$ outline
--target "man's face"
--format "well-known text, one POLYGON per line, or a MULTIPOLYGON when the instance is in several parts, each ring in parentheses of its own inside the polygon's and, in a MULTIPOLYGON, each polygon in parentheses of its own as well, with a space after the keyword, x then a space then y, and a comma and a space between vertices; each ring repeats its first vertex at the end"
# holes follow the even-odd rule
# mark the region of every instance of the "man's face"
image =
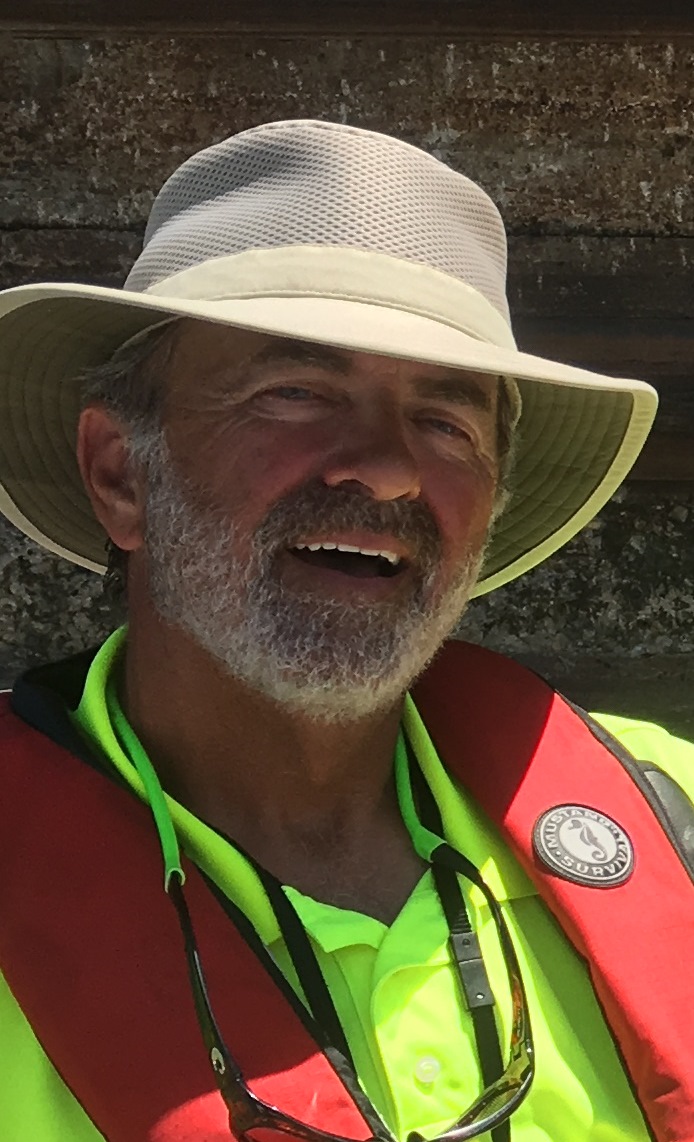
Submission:
POLYGON ((490 521, 497 479, 496 432, 497 379, 370 354, 351 352, 191 321, 180 326, 168 374, 163 435, 146 459, 148 478, 146 543, 151 597, 161 616, 186 630, 231 674, 290 709, 324 720, 352 720, 392 703, 403 693, 456 623, 474 585, 490 521))

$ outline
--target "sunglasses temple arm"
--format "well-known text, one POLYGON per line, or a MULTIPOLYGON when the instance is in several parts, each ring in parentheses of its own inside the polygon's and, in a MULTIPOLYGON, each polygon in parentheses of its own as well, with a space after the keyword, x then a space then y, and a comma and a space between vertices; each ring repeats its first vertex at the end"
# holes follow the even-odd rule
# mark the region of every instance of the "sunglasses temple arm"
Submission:
POLYGON ((223 1039, 210 1005, 206 984, 189 912, 182 889, 180 878, 175 875, 171 877, 167 891, 176 909, 183 937, 186 957, 196 1012, 210 1061, 218 1080, 229 1073, 238 1081, 242 1081, 241 1072, 228 1051, 223 1039))
MULTIPOLYGON (((507 1101, 495 1111, 487 1114, 489 1104, 504 1096, 506 1092, 504 1079, 488 1089, 482 1097, 474 1103, 462 1120, 453 1128, 438 1135, 434 1142, 464 1142, 468 1139, 479 1137, 480 1120, 485 1117, 484 1128, 485 1135, 506 1120, 524 1100, 532 1081, 532 1071, 526 1071, 512 1098, 507 1101)), ((411 1135, 407 1142, 414 1142, 411 1135)))
MULTIPOLYGON (((274 1129, 305 1142, 351 1142, 339 1136, 308 1126, 271 1106, 260 1101, 246 1085, 241 1072, 227 1048, 212 1011, 189 912, 179 877, 174 875, 170 880, 167 891, 176 909, 182 933, 197 1017, 217 1084, 230 1112, 230 1128, 236 1137, 243 1135, 247 1130, 260 1127, 274 1129)), ((367 1142, 384 1142, 372 1136, 367 1142)))

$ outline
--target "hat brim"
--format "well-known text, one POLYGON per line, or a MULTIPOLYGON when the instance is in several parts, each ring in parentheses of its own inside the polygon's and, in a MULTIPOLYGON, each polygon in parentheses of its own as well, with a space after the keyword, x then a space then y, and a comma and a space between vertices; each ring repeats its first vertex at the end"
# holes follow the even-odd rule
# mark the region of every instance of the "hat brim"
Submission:
POLYGON ((657 409, 657 393, 642 381, 608 377, 483 341, 442 321, 401 307, 341 297, 272 296, 192 300, 72 284, 24 286, 0 294, 0 510, 20 529, 47 549, 94 571, 103 571, 105 536, 93 514, 75 460, 75 433, 80 408, 79 375, 88 367, 104 362, 129 338, 166 318, 191 317, 275 335, 515 378, 523 401, 510 499, 495 527, 475 593, 479 595, 513 580, 552 554, 592 519, 624 479, 642 448, 657 409))

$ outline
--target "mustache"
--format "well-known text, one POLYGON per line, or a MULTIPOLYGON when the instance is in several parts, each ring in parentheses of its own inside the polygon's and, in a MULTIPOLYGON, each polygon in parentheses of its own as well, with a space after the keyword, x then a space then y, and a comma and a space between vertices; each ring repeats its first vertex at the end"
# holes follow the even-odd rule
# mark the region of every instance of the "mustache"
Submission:
POLYGON ((414 561, 428 568, 440 560, 442 549, 442 539, 432 511, 419 501, 375 501, 365 493, 342 487, 329 488, 320 481, 313 481, 299 489, 292 491, 274 504, 255 533, 255 540, 263 550, 285 548, 302 541, 308 533, 363 530, 390 535, 406 544, 412 553, 414 561))

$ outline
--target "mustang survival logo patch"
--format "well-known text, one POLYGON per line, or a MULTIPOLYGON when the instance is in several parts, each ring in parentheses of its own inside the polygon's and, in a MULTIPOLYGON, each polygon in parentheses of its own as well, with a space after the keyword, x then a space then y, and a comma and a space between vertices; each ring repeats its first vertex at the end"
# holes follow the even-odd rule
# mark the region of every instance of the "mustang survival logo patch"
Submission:
POLYGON ((579 884, 597 887, 611 887, 624 883, 633 872, 634 854, 632 843, 625 831, 611 818, 598 810, 568 803, 548 810, 537 821, 533 830, 533 844, 537 856, 544 865, 559 876, 579 884))

